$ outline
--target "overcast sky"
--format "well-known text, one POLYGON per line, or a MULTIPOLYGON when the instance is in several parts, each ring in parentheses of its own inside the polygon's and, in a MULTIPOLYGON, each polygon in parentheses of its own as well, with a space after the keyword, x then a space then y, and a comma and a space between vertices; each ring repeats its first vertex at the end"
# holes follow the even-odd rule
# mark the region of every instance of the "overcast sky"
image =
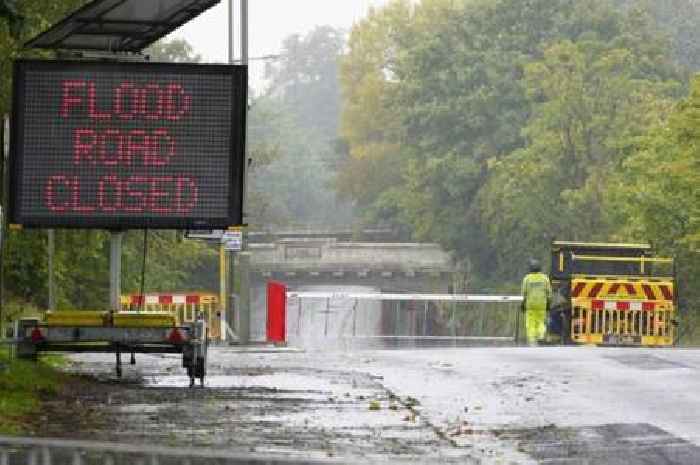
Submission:
MULTIPOLYGON (((249 56, 254 57, 277 54, 284 38, 294 33, 304 34, 318 25, 328 25, 349 30, 353 23, 364 17, 370 6, 381 6, 389 0, 249 0, 249 56)), ((220 3, 171 34, 167 39, 184 38, 194 47, 195 51, 204 57, 204 61, 213 62, 225 62, 228 56, 227 47, 228 24, 227 19, 229 0, 221 0, 220 3)), ((239 0, 234 0, 234 17, 237 22, 240 5, 239 0)), ((254 71, 251 76, 254 85, 260 74, 254 71)), ((235 35, 236 51, 239 44, 239 38, 235 35)))

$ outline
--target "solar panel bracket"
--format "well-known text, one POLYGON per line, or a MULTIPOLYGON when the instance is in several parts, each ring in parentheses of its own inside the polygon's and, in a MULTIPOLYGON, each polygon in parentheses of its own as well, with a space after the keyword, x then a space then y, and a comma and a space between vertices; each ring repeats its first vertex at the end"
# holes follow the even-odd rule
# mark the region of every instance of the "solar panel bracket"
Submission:
POLYGON ((78 50, 56 50, 56 57, 58 60, 73 61, 104 61, 137 62, 146 62, 150 61, 150 56, 139 52, 104 52, 88 50, 84 51, 78 50))
POLYGON ((93 0, 70 14, 47 30, 25 43, 25 47, 58 50, 71 50, 116 53, 121 52, 138 53, 221 1, 215 0, 93 0))

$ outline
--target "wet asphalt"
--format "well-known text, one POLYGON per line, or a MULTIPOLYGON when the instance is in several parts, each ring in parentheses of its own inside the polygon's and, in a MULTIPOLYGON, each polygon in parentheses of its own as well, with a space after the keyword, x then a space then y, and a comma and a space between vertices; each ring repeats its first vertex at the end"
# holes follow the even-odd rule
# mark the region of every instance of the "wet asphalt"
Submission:
POLYGON ((573 347, 543 347, 539 348, 476 348, 349 351, 255 351, 216 347, 210 353, 208 377, 204 388, 190 389, 177 356, 138 356, 136 366, 125 365, 125 377, 120 382, 113 377, 113 358, 103 355, 75 355, 68 371, 90 377, 90 385, 74 395, 85 415, 83 420, 69 417, 49 423, 40 433, 49 437, 205 449, 306 461, 330 461, 344 463, 386 463, 605 464, 700 464, 700 350, 573 347))

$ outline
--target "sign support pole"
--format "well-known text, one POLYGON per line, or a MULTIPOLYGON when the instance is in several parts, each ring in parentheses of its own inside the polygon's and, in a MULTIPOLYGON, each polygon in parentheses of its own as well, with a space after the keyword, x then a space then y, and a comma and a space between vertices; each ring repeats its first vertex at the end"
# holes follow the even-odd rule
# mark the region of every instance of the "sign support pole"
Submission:
POLYGON ((4 255, 5 245, 7 238, 7 230, 6 226, 7 222, 8 189, 7 184, 9 177, 7 174, 8 169, 7 164, 9 153, 9 116, 0 114, 0 155, 1 157, 0 176, 2 188, 0 201, 0 338, 5 338, 4 325, 5 314, 4 303, 5 294, 4 289, 4 255))
MULTIPOLYGON (((223 243, 220 243, 219 248, 219 308, 222 321, 228 321, 230 311, 227 305, 226 297, 227 293, 226 266, 226 255, 223 243)), ((222 337, 225 341, 228 337, 228 334, 224 331, 222 331, 222 337)))
MULTIPOLYGON (((247 258, 243 258, 242 254, 238 254, 238 260, 234 251, 226 251, 228 266, 226 281, 230 286, 226 293, 228 300, 227 308, 229 313, 235 320, 240 344, 245 345, 250 342, 250 308, 249 289, 250 283, 247 274, 247 258), (239 296, 236 300, 233 295, 239 296)), ((249 61, 248 42, 248 0, 240 0, 240 47, 241 51, 240 64, 247 67, 249 61)), ((230 64, 234 63, 234 51, 233 14, 234 0, 229 0, 229 42, 228 47, 230 64)), ((245 165, 247 170, 247 153, 244 153, 245 165)), ((245 205, 246 194, 244 189, 243 196, 245 205)), ((247 136, 247 125, 244 131, 244 136, 247 136)), ((248 103, 244 102, 247 114, 248 103)))
POLYGON ((240 18, 241 26, 241 64, 245 66, 248 65, 248 0, 241 0, 240 18))
POLYGON ((55 299, 54 261, 55 253, 55 229, 47 229, 48 243, 48 311, 54 311, 56 306, 55 299))
MULTIPOLYGON (((248 274, 249 258, 246 253, 239 254, 238 268, 240 288, 238 294, 240 298, 238 304, 239 326, 238 331, 241 344, 248 344, 250 341, 250 323, 251 317, 250 282, 248 274)), ((247 66, 249 61, 248 50, 248 0, 240 0, 240 21, 241 61, 241 65, 247 66)), ((244 155, 245 162, 244 165, 247 172, 247 151, 244 155)), ((244 131, 244 135, 247 139, 247 117, 244 131)), ((248 110, 248 103, 245 102, 246 115, 248 110)), ((246 193, 244 188, 243 198, 246 199, 246 193)))
POLYGON ((122 244, 123 232, 119 231, 110 231, 110 309, 115 312, 119 311, 120 307, 121 289, 121 266, 122 244))
MULTIPOLYGON (((234 271, 233 260, 233 252, 227 251, 222 241, 220 248, 220 270, 221 275, 220 280, 221 298, 222 306, 226 311, 226 319, 227 323, 230 321, 237 332, 240 330, 237 326, 237 317, 240 310, 232 295, 234 291, 233 276, 234 271)), ((229 0, 228 5, 228 63, 233 65, 235 61, 234 10, 234 0, 229 0)))
POLYGON ((231 262, 235 264, 236 268, 237 276, 231 279, 235 293, 237 297, 236 301, 237 307, 236 311, 237 321, 237 331, 240 343, 245 345, 250 343, 250 308, 251 304, 250 293, 250 279, 249 274, 250 258, 249 254, 245 252, 240 252, 234 259, 234 254, 231 252, 231 262))
POLYGON ((234 61, 234 29, 233 25, 234 5, 234 0, 229 0, 228 3, 228 63, 233 65, 234 61))

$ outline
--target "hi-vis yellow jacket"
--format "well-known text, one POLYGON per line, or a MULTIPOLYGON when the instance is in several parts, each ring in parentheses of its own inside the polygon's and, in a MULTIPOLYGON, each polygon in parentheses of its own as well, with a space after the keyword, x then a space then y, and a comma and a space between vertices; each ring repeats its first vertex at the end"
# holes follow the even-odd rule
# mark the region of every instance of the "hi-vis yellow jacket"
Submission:
POLYGON ((551 284, 547 275, 540 272, 530 273, 523 278, 521 293, 524 299, 524 309, 528 312, 542 312, 546 311, 548 302, 551 300, 552 292, 551 284))

